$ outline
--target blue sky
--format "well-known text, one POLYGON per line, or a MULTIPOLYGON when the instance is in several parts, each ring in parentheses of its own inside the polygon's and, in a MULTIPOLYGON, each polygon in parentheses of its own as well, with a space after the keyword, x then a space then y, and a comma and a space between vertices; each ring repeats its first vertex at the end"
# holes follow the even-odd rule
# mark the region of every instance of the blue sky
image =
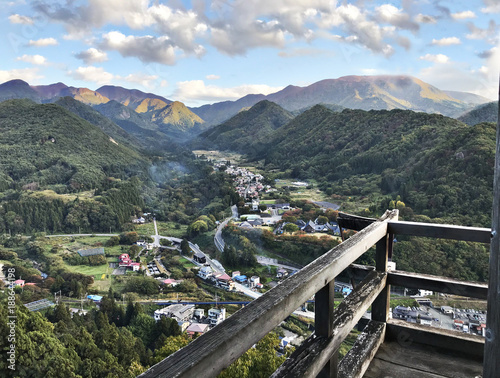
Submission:
POLYGON ((0 65, 0 82, 20 78, 34 85, 61 82, 74 86, 95 89, 107 83, 156 93, 191 106, 236 99, 250 93, 271 93, 290 85, 304 86, 320 80, 349 75, 406 74, 419 78, 441 89, 468 91, 493 99, 497 98, 500 61, 500 0, 454 1, 397 1, 261 0, 172 1, 126 0, 6 0, 2 6, 2 57, 0 65))

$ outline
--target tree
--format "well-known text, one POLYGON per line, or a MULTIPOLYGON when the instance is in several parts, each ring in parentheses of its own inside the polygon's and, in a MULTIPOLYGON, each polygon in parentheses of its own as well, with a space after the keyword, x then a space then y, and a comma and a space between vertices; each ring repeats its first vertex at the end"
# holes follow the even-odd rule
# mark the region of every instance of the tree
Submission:
POLYGON ((280 341, 277 335, 273 333, 269 333, 256 344, 255 348, 251 348, 241 356, 227 368, 220 373, 219 378, 226 378, 238 377, 245 378, 267 378, 282 364, 291 352, 291 350, 287 350, 285 354, 286 355, 278 356, 276 352, 279 346, 280 341))
POLYGON ((182 254, 187 255, 188 255, 192 254, 191 247, 190 249, 189 243, 187 239, 182 239, 181 244, 181 250, 182 254))
POLYGON ((323 225, 327 223, 328 223, 329 220, 328 217, 321 215, 317 218, 317 223, 321 225, 323 225))
POLYGON ((161 348, 156 351, 154 359, 155 364, 161 361, 185 346, 189 344, 189 338, 186 333, 181 335, 168 337, 164 344, 161 348))
POLYGON ((287 223, 283 228, 285 232, 291 233, 295 232, 299 230, 299 228, 296 224, 292 223, 287 223))

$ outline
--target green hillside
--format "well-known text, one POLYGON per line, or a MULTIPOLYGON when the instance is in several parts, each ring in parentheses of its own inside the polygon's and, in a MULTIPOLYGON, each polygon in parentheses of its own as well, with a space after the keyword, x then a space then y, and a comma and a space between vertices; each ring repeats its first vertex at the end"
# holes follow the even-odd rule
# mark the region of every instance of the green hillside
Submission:
POLYGON ((446 218, 448 222, 488 226, 490 216, 495 137, 493 124, 481 124, 472 128, 454 119, 439 115, 400 110, 380 111, 345 110, 337 114, 322 106, 316 106, 273 132, 264 144, 257 141, 246 147, 236 151, 245 152, 255 149, 251 157, 257 160, 264 159, 267 170, 277 169, 286 176, 303 179, 315 179, 321 188, 328 194, 372 196, 376 193, 395 197, 400 194, 402 200, 417 213, 434 218, 446 218))
POLYGON ((0 166, 3 177, 0 186, 3 189, 14 186, 18 187, 28 184, 41 188, 53 185, 64 185, 70 190, 77 190, 95 188, 107 177, 126 178, 144 171, 147 162, 134 150, 118 144, 100 129, 59 106, 54 104, 39 105, 27 100, 10 100, 0 104, 0 166))
POLYGON ((468 112, 457 119, 467 124, 472 126, 482 122, 492 122, 496 123, 498 119, 498 102, 497 101, 484 104, 480 105, 468 112))
POLYGON ((266 143, 271 133, 288 122, 293 119, 293 115, 274 103, 265 100, 258 103, 248 110, 240 112, 236 115, 222 124, 211 129, 200 135, 200 139, 203 140, 206 145, 215 146, 220 149, 228 149, 248 153, 255 152, 261 145, 266 143))
POLYGON ((138 147, 140 145, 140 141, 136 138, 132 136, 123 129, 106 117, 87 105, 70 97, 61 97, 54 103, 68 110, 76 115, 101 129, 105 133, 111 137, 116 141, 120 143, 124 143, 138 147))

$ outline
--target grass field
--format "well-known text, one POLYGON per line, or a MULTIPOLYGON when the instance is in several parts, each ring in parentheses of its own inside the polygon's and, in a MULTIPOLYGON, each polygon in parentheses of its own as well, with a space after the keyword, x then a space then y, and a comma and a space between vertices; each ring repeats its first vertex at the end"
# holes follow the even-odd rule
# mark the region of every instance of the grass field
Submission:
MULTIPOLYGON (((188 226, 186 225, 180 225, 174 222, 157 221, 157 226, 159 235, 172 237, 181 238, 186 234, 188 226), (176 225, 178 225, 179 228, 176 228, 176 225)), ((148 223, 142 224, 136 227, 137 232, 142 235, 146 235, 150 236, 155 234, 154 225, 153 223, 148 223)))

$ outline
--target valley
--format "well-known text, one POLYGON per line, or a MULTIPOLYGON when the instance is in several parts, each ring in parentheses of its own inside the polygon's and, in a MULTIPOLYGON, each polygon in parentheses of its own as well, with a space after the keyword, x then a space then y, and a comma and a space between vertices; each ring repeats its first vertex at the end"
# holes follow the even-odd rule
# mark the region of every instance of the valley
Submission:
MULTIPOLYGON (((95 91, 63 85, 33 86, 15 81, 0 85, 0 98, 13 97, 0 103, 0 259, 4 273, 13 268, 20 305, 45 302, 43 322, 54 324, 64 320, 70 329, 89 333, 88 340, 100 354, 107 350, 95 325, 99 324, 111 340, 113 332, 136 341, 135 368, 123 359, 110 365, 124 376, 132 376, 164 357, 162 344, 172 341, 177 349, 190 341, 176 322, 154 319, 171 302, 209 312, 216 303, 232 317, 242 304, 265 293, 284 280, 355 233, 338 227, 338 212, 377 218, 388 208, 398 208, 401 220, 486 226, 490 223, 492 172, 494 157, 494 125, 490 122, 494 106, 487 104, 458 119, 415 111, 404 101, 389 102, 348 100, 334 105, 325 100, 342 80, 347 87, 367 84, 365 79, 351 78, 324 82, 308 88, 288 88, 275 95, 252 97, 201 109, 189 109, 182 104, 150 93, 105 85, 95 91), (310 101, 326 101, 325 105, 307 103, 288 94, 293 93, 324 93, 310 101), (75 313, 88 314, 68 320, 66 304, 75 313), (221 113, 226 106, 233 110, 221 113)), ((485 244, 400 236, 394 246, 393 260, 401 270, 482 282, 487 281, 488 250, 485 244)), ((369 86, 381 96, 389 94, 387 84, 402 81, 425 92, 425 100, 412 98, 420 106, 443 106, 451 115, 471 107, 420 82, 396 77, 370 81, 369 86)), ((306 304, 275 331, 296 344, 310 333, 313 304, 306 304)), ((201 318, 188 319, 201 335, 211 320, 201 318)), ((416 303, 393 292, 392 304, 409 306, 416 303)), ((436 298, 439 303, 463 306, 461 297, 436 298)), ((356 263, 374 265, 374 251, 368 251, 356 263)), ((90 363, 87 356, 76 370, 90 363)), ((347 274, 342 285, 349 287, 347 274)))

